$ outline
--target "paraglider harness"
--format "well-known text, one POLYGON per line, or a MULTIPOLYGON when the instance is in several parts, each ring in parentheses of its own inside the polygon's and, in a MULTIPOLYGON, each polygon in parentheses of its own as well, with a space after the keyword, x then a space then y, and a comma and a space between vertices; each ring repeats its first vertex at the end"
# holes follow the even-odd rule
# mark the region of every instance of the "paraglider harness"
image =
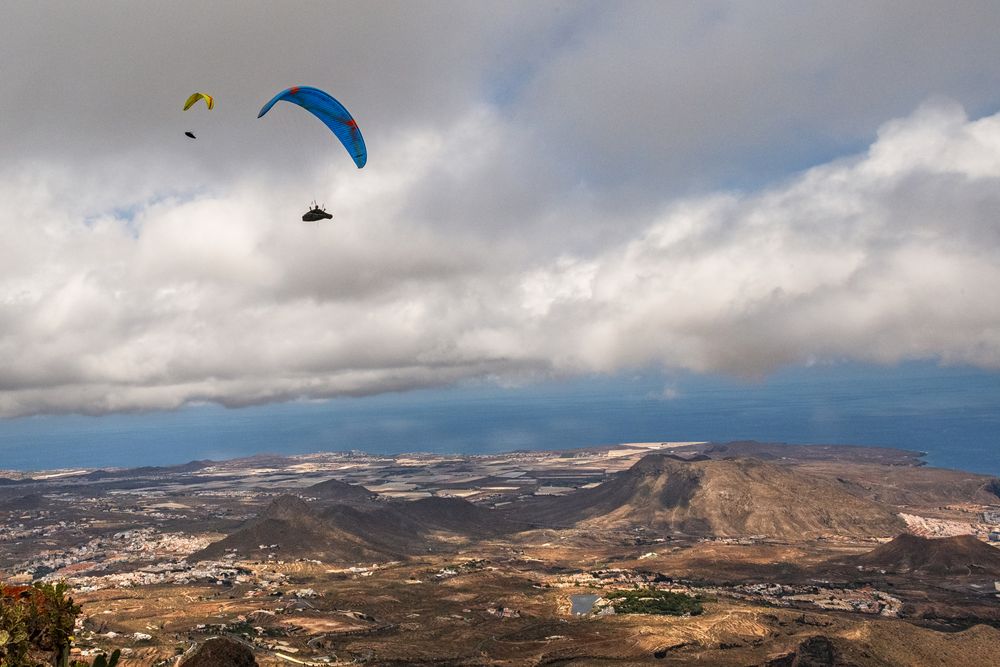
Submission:
POLYGON ((303 222, 318 222, 324 219, 332 219, 332 214, 326 212, 325 208, 320 206, 314 201, 311 204, 311 209, 301 217, 303 222))

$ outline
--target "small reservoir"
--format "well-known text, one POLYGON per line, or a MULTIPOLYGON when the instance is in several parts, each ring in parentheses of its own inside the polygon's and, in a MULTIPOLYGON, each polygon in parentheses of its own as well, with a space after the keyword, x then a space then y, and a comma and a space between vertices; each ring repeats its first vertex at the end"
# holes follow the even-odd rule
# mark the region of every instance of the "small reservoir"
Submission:
POLYGON ((594 604, 599 597, 597 594, 577 594, 571 596, 571 614, 578 615, 587 614, 591 612, 594 604))

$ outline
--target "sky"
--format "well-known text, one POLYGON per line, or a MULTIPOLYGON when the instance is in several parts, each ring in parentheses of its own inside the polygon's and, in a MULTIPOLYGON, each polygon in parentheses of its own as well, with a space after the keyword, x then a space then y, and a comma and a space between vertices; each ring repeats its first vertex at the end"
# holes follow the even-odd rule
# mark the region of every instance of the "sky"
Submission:
POLYGON ((0 33, 0 417, 143 414, 205 404, 236 407, 453 387, 474 381, 505 388, 648 371, 760 382, 784 370, 845 363, 889 369, 911 362, 1000 373, 1000 100, 1000 5, 995 2, 476 2, 241 2, 10 2, 0 33), (349 107, 364 133, 370 160, 359 171, 331 134, 297 107, 281 104, 260 120, 256 112, 277 91, 295 84, 323 87, 349 107), (298 219, 315 198, 335 215, 328 225, 303 225, 298 219), (215 95, 216 109, 180 109, 194 90, 215 95))
POLYGON ((354 450, 375 454, 418 452, 481 454, 515 450, 566 449, 628 442, 760 440, 774 442, 891 446, 925 453, 927 464, 1000 476, 1000 412, 1000 383, 992 372, 964 367, 941 367, 931 362, 910 362, 888 369, 868 364, 844 363, 782 369, 753 384, 723 375, 655 372, 607 374, 542 381, 514 388, 470 380, 454 386, 322 401, 294 401, 231 409, 212 404, 194 405, 170 411, 122 413, 97 417, 76 415, 40 416, 8 420, 0 430, 0 459, 3 471, 168 465, 203 459, 222 460, 264 453, 281 455, 354 450))

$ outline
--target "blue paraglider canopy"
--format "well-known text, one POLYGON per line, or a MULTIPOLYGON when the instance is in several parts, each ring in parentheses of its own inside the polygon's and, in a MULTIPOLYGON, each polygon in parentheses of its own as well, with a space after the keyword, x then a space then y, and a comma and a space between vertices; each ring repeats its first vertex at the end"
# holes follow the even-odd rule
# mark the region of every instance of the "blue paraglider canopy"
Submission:
POLYGON ((263 106, 258 115, 258 119, 266 114, 279 100, 293 103, 305 109, 321 120, 336 135, 355 161, 358 168, 364 167, 367 160, 367 150, 358 125, 346 108, 338 101, 327 93, 317 88, 306 86, 294 86, 279 93, 263 106))

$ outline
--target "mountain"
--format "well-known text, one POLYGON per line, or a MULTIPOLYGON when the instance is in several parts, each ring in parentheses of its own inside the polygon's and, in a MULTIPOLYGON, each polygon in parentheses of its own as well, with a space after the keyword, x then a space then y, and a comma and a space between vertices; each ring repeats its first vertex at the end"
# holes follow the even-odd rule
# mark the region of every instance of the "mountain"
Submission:
POLYGON ((932 507, 953 504, 971 503, 985 505, 997 504, 1000 497, 1000 480, 984 475, 956 470, 912 466, 882 465, 864 462, 854 463, 843 461, 808 461, 793 464, 797 470, 839 482, 845 490, 857 496, 888 505, 913 507, 918 506, 932 507))
POLYGON ((32 493, 21 496, 0 500, 0 511, 18 511, 38 509, 46 504, 44 496, 39 493, 32 493))
POLYGON ((363 508, 347 505, 336 505, 323 511, 322 516, 329 524, 346 531, 361 531, 370 543, 389 551, 414 554, 451 547, 460 542, 498 536, 515 530, 514 526, 496 511, 477 506, 463 499, 431 497, 407 502, 392 502, 363 508))
POLYGON ((340 504, 324 510, 322 516, 331 524, 343 530, 363 530, 365 537, 373 544, 390 551, 414 554, 451 548, 457 543, 513 532, 512 526, 497 512, 474 505, 462 499, 431 497, 408 502, 394 502, 363 508, 340 504))
POLYGON ((846 445, 802 445, 783 443, 748 441, 734 441, 725 443, 712 443, 702 449, 703 453, 715 459, 731 457, 740 458, 754 458, 767 461, 797 462, 816 461, 842 461, 854 464, 865 463, 899 466, 924 466, 923 452, 881 447, 846 445))
POLYGON ((93 470, 80 478, 93 481, 99 480, 125 477, 129 478, 153 476, 162 476, 199 471, 214 464, 213 460, 193 460, 187 463, 171 466, 147 466, 109 471, 103 469, 93 470))
POLYGON ((474 504, 462 499, 453 497, 429 497, 398 505, 403 514, 427 532, 450 532, 475 537, 494 536, 511 532, 514 527, 495 511, 474 504))
POLYGON ((457 498, 425 498, 410 502, 378 502, 367 498, 374 495, 360 487, 323 482, 334 495, 346 495, 356 500, 365 495, 365 502, 341 502, 326 506, 321 503, 309 503, 297 496, 287 495, 277 498, 259 515, 225 538, 192 555, 189 560, 217 559, 234 548, 241 557, 255 557, 274 551, 282 556, 346 562, 393 560, 417 554, 450 549, 463 542, 512 532, 512 525, 495 512, 457 498), (261 550, 260 545, 279 545, 273 550, 261 550), (345 492, 342 485, 353 489, 345 492))
POLYGON ((366 504, 378 498, 378 494, 370 491, 363 486, 350 484, 334 479, 330 479, 307 487, 304 491, 304 496, 331 502, 353 504, 366 504))
POLYGON ((757 535, 790 539, 832 534, 856 537, 882 536, 899 533, 905 527, 890 507, 851 494, 835 481, 801 472, 791 467, 763 462, 755 459, 686 461, 670 455, 649 454, 625 471, 598 486, 560 497, 541 499, 519 505, 507 513, 510 518, 553 527, 572 525, 599 528, 642 526, 667 532, 730 537, 757 535))
POLYGON ((965 575, 976 574, 1000 576, 1000 550, 990 546, 971 535, 932 539, 904 533, 868 553, 844 559, 845 564, 883 570, 887 572, 945 575, 965 575))
POLYGON ((242 558, 261 557, 273 551, 284 557, 314 558, 319 560, 357 562, 371 560, 390 560, 400 555, 374 546, 363 537, 354 532, 341 529, 320 517, 309 504, 297 496, 284 495, 277 498, 259 515, 222 540, 213 543, 188 558, 192 561, 218 559, 233 549, 242 558), (276 549, 269 549, 270 545, 277 545, 276 549), (269 548, 261 549, 262 544, 269 548))

